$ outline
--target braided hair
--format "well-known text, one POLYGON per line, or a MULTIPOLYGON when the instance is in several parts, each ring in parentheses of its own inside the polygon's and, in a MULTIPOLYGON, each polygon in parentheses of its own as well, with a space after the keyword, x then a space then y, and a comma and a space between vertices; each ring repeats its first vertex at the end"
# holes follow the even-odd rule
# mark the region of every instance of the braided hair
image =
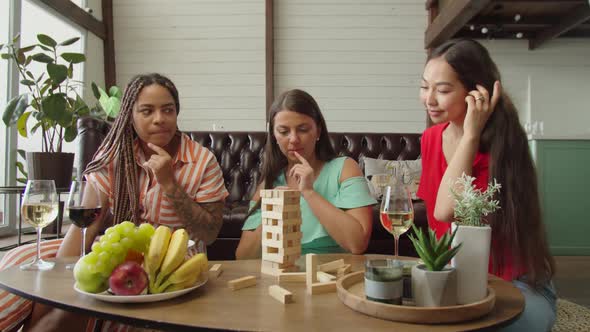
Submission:
POLYGON ((167 89, 174 98, 177 115, 180 109, 178 92, 171 80, 164 76, 156 73, 138 75, 131 79, 125 90, 121 104, 121 109, 110 130, 84 172, 85 175, 103 169, 117 158, 119 163, 115 163, 115 183, 113 195, 114 199, 113 215, 115 224, 128 220, 138 223, 140 219, 139 202, 138 167, 135 158, 133 147, 135 137, 137 136, 133 127, 133 109, 139 94, 144 87, 157 84, 167 89))

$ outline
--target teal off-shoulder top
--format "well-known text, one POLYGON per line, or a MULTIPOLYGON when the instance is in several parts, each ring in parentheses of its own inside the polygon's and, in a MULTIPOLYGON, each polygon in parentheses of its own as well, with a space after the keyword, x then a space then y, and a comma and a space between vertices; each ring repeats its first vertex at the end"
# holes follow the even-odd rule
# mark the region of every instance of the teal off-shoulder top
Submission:
MULTIPOLYGON (((336 207, 343 209, 349 209, 372 205, 377 203, 371 195, 365 178, 361 176, 349 178, 340 183, 340 179, 344 163, 347 157, 338 157, 326 163, 320 172, 313 185, 314 190, 336 207)), ((300 202, 302 221, 302 255, 309 253, 336 253, 345 252, 328 233, 313 213, 305 199, 302 196, 300 202)), ((258 209, 248 217, 241 230, 255 230, 261 223, 261 211, 258 209)), ((288 185, 283 172, 277 179, 273 185, 273 187, 288 185)), ((254 207, 255 201, 250 202, 250 208, 254 207)))

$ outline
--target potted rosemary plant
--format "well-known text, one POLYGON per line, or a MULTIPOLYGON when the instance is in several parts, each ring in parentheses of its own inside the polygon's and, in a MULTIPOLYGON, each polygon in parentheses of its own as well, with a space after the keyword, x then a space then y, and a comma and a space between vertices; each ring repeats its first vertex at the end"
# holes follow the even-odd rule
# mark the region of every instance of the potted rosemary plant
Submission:
POLYGON ((474 183, 475 178, 463 173, 456 183, 458 189, 450 189, 455 201, 454 216, 455 221, 452 225, 452 231, 457 233, 452 245, 462 244, 464 249, 454 257, 451 263, 457 270, 457 283, 462 286, 458 289, 457 300, 458 304, 467 304, 482 300, 487 294, 488 267, 491 242, 491 227, 487 224, 485 217, 499 208, 499 202, 493 198, 502 186, 494 180, 493 183, 489 183, 485 191, 478 190, 474 183))
POLYGON ((456 272, 454 268, 447 263, 455 256, 461 247, 461 243, 456 246, 450 246, 456 234, 456 230, 451 234, 446 233, 438 240, 435 233, 431 228, 425 233, 413 225, 415 236, 411 235, 409 237, 415 248, 418 254, 424 263, 416 265, 412 268, 412 292, 416 306, 431 307, 446 306, 455 305, 457 301, 457 285, 456 272))

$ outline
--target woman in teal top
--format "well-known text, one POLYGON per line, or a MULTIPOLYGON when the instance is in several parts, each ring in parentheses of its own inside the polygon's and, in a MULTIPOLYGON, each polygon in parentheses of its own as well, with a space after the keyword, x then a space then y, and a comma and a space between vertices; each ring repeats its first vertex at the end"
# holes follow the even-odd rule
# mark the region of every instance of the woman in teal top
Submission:
MULTIPOLYGON (((353 159, 345 157, 337 157, 329 139, 327 128, 319 107, 313 97, 301 90, 290 90, 280 95, 271 105, 269 128, 262 167, 262 180, 257 189, 287 188, 301 191, 302 239, 302 254, 317 253, 350 252, 354 254, 361 254, 366 250, 372 229, 372 215, 371 206, 377 202, 370 196, 366 181, 358 165, 353 159)), ((236 252, 236 259, 260 258, 261 254, 261 219, 259 189, 253 198, 249 215, 242 229, 242 236, 236 252)))

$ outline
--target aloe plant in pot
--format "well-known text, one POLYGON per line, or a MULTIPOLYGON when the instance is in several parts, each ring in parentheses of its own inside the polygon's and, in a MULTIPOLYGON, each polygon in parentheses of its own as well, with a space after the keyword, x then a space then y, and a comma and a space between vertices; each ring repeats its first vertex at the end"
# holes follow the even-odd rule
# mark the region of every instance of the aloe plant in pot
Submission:
POLYGON ((418 254, 424 263, 416 265, 412 268, 412 293, 414 297, 414 301, 417 306, 434 307, 455 305, 457 301, 457 282, 455 269, 447 264, 457 253, 461 247, 461 244, 453 247, 451 244, 455 236, 456 231, 451 234, 446 233, 438 240, 435 233, 431 228, 425 233, 413 225, 415 236, 411 235, 409 237, 415 248, 418 254))
POLYGON ((20 135, 26 137, 40 130, 41 134, 41 152, 27 152, 27 160, 28 178, 33 179, 55 179, 57 187, 68 187, 71 180, 73 160, 74 155, 70 153, 62 153, 63 142, 71 142, 77 137, 77 131, 76 122, 79 117, 90 115, 90 109, 75 89, 83 84, 73 79, 74 65, 86 61, 84 54, 68 52, 60 52, 63 47, 76 43, 80 38, 72 38, 59 43, 49 36, 44 34, 37 34, 38 43, 23 47, 18 46, 19 36, 15 37, 12 41, 4 45, 0 45, 1 57, 14 63, 20 77, 20 83, 28 90, 9 101, 3 113, 3 122, 8 126, 16 125, 20 135), (33 73, 29 66, 34 62, 45 64, 45 70, 38 74, 33 73), (33 125, 29 124, 31 118, 37 120, 33 125))

